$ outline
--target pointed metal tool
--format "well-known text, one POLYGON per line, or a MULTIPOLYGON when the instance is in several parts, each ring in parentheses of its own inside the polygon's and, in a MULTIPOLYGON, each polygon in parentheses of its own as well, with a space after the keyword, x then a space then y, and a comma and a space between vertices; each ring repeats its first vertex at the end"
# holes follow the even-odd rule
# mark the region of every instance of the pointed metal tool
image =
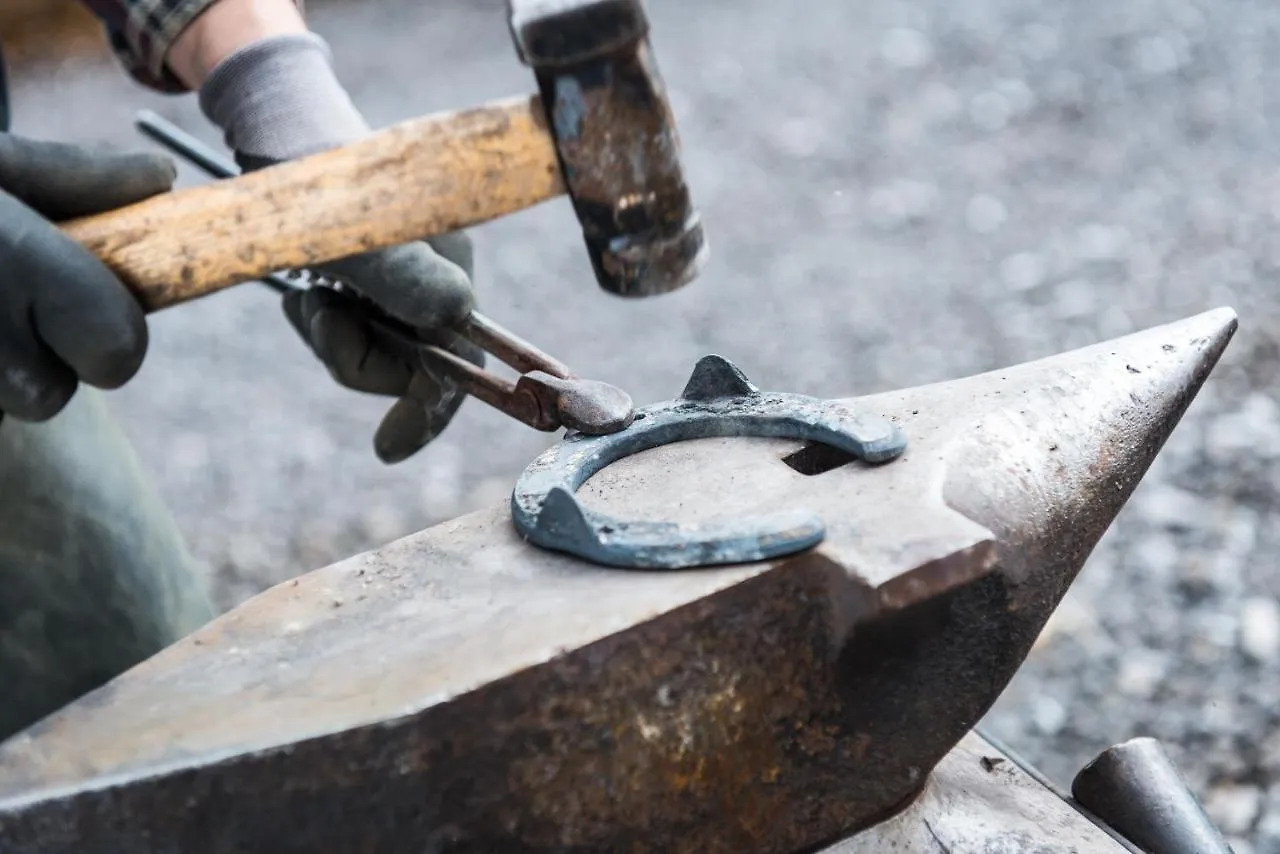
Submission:
POLYGON ((1160 743, 1153 738, 1135 738, 1107 749, 1081 770, 1073 782, 1072 793, 1076 800, 1147 854, 1232 854, 1231 848, 1212 822, 1160 743))
POLYGON ((908 451, 890 465, 874 466, 794 440, 726 437, 670 444, 616 462, 579 489, 578 501, 599 512, 695 523, 802 504, 822 516, 827 532, 821 544, 797 556, 681 573, 617 572, 526 543, 503 505, 458 519, 267 591, 0 748, 0 849, 42 854, 88 850, 213 851, 796 852, 864 831, 915 799, 931 773, 1003 691, 1053 609, 1205 380, 1237 326, 1234 313, 1223 309, 1067 354, 965 379, 846 401, 851 410, 888 417, 911 437, 908 451))

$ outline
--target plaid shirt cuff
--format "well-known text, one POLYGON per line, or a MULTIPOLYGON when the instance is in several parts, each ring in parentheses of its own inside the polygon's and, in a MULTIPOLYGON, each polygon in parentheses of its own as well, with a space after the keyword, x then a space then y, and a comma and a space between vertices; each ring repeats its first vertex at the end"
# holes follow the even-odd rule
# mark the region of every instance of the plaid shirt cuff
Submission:
POLYGON ((85 4, 103 23, 113 50, 126 70, 142 84, 163 92, 184 93, 190 90, 165 66, 165 58, 174 41, 193 21, 217 0, 82 0, 85 4))

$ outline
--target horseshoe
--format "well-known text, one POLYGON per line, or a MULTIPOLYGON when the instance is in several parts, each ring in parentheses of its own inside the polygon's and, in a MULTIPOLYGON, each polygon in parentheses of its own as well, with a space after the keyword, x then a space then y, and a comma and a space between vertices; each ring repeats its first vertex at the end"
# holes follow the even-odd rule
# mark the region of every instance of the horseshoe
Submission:
POLYGON ((725 436, 791 438, 824 443, 872 464, 895 460, 907 447, 904 432, 887 419, 851 411, 845 404, 801 395, 760 392, 733 363, 717 355, 702 357, 679 398, 638 409, 632 426, 611 435, 591 436, 572 431, 528 466, 517 482, 511 497, 512 520, 527 541, 546 549, 568 553, 601 565, 637 569, 677 569, 741 563, 791 555, 819 544, 825 536, 824 521, 808 511, 788 510, 744 520, 698 524, 619 520, 582 506, 574 493, 583 483, 613 462, 630 455, 678 441, 725 436))

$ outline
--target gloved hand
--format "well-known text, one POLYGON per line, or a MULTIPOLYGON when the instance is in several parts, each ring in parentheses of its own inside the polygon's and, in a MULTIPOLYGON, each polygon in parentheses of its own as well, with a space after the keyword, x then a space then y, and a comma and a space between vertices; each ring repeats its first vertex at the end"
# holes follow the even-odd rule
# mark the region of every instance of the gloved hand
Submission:
POLYGON ((102 154, 72 145, 31 140, 0 132, 0 411, 21 420, 42 421, 53 417, 69 402, 81 381, 103 389, 115 389, 131 379, 140 367, 149 343, 143 308, 119 279, 90 252, 61 232, 52 222, 122 207, 170 189, 177 175, 173 162, 156 154, 102 154))
MULTIPOLYGON (((217 65, 199 89, 200 104, 206 116, 221 128, 241 167, 248 171, 341 145, 365 135, 370 130, 334 74, 327 45, 319 36, 309 33, 270 37, 240 50, 217 65)), ((375 433, 374 449, 383 462, 396 463, 414 454, 446 427, 464 397, 449 384, 373 345, 368 328, 347 307, 351 299, 328 289, 286 295, 283 306, 290 322, 338 382, 354 390, 398 397, 375 433)), ((388 313, 413 326, 425 329, 453 326, 473 308, 471 241, 459 233, 335 261, 316 269, 349 284, 388 313)), ((463 344, 457 353, 482 366, 483 351, 463 344)))

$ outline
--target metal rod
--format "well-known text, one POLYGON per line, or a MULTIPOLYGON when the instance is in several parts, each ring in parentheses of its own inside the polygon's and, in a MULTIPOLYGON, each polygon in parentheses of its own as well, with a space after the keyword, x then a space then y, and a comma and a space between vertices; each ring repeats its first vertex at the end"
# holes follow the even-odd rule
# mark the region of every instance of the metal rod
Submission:
POLYGON ((227 178, 236 176, 240 171, 232 162, 204 143, 154 112, 144 109, 138 115, 136 120, 139 130, 145 135, 196 165, 215 178, 227 178))
POLYGON ((524 374, 534 371, 541 371, 561 379, 573 379, 574 375, 568 366, 498 324, 488 317, 473 311, 463 329, 463 334, 473 343, 496 356, 519 373, 524 374))

